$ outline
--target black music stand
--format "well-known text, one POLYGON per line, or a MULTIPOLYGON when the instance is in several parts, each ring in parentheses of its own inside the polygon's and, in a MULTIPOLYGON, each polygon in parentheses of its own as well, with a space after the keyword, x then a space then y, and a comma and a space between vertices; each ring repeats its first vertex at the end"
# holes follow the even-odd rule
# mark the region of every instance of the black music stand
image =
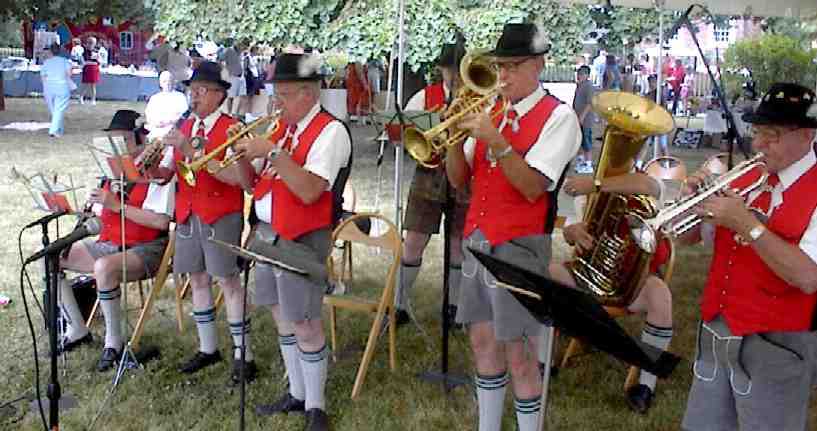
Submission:
POLYGON ((581 339, 593 346, 629 364, 637 366, 661 378, 668 377, 680 361, 680 357, 649 345, 633 338, 610 317, 601 304, 591 295, 564 285, 540 275, 476 250, 468 248, 474 255, 497 279, 511 294, 538 320, 543 323, 552 321, 553 325, 573 337, 581 339))

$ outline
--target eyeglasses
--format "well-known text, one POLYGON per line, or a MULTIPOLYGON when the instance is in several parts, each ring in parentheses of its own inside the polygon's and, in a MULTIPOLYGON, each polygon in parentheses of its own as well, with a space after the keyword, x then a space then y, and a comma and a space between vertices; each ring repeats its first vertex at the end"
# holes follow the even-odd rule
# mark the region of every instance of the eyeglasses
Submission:
POLYGON ((297 94, 302 90, 300 88, 293 90, 284 92, 278 89, 275 90, 274 99, 277 101, 281 101, 291 99, 297 96, 297 94))
POLYGON ((761 128, 753 127, 749 130, 751 138, 755 140, 770 141, 778 141, 785 136, 799 129, 800 128, 792 128, 782 129, 770 127, 761 128))
POLYGON ((510 61, 496 62, 496 66, 498 70, 504 69, 510 72, 515 72, 521 65, 529 60, 534 57, 525 57, 521 59, 514 61, 510 61))
POLYGON ((221 91, 221 89, 202 86, 197 86, 199 87, 191 87, 190 92, 191 90, 191 95, 195 95, 202 96, 206 95, 209 91, 221 91))

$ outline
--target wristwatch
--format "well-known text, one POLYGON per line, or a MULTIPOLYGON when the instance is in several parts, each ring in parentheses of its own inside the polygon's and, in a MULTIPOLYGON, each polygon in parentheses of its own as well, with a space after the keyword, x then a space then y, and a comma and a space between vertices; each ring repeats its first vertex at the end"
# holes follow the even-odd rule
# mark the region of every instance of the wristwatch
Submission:
POLYGON ((767 230, 766 226, 760 223, 754 227, 750 230, 748 234, 749 237, 748 242, 750 243, 755 241, 759 239, 767 230))
POLYGON ((602 183, 600 179, 594 179, 594 183, 595 191, 596 193, 600 192, 602 187, 602 183))

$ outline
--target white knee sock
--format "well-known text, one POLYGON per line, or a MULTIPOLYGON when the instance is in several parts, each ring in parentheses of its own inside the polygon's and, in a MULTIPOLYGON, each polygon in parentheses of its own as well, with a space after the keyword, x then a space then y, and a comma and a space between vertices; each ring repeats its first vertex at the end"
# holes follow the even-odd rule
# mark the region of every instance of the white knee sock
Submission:
POLYGON ((240 359, 241 355, 242 337, 242 332, 244 335, 244 340, 246 344, 245 353, 245 362, 253 361, 254 358, 252 350, 250 347, 250 339, 251 319, 247 318, 243 326, 240 320, 232 321, 234 320, 229 320, 228 322, 234 346, 237 347, 234 350, 234 359, 240 359))
POLYGON ((458 304, 458 299, 459 287, 462 273, 461 269, 461 265, 453 265, 453 264, 449 266, 449 277, 448 281, 449 287, 449 304, 455 306, 458 304))
POLYGON ((98 296, 101 308, 105 319, 105 325, 106 329, 105 336, 105 348, 113 348, 117 350, 121 350, 123 345, 121 334, 121 290, 118 284, 114 289, 107 291, 98 290, 98 296))
POLYGON ((422 261, 421 261, 416 264, 410 265, 403 263, 401 267, 401 280, 397 287, 395 295, 395 304, 398 310, 406 310, 410 301, 409 294, 421 269, 422 261))
POLYGON ((307 411, 314 408, 317 408, 325 411, 325 385, 327 377, 328 358, 328 349, 326 344, 316 352, 308 352, 300 351, 300 363, 302 368, 305 386, 305 408, 307 411))
POLYGON ((501 427, 501 423, 504 404, 504 401, 508 380, 507 372, 494 376, 482 376, 477 373, 476 381, 479 415, 479 431, 499 431, 501 427))
POLYGON ((279 335, 279 344, 287 373, 289 381, 289 391, 291 396, 298 400, 304 401, 306 396, 304 378, 300 358, 300 351, 297 345, 296 337, 293 333, 289 335, 279 335))
POLYGON ((215 308, 213 307, 212 302, 205 309, 198 309, 194 308, 193 312, 193 316, 196 323, 200 345, 199 350, 204 353, 214 353, 217 349, 217 339, 215 321, 215 308))
MULTIPOLYGON (((642 330, 641 341, 662 350, 666 350, 671 341, 673 334, 673 328, 671 327, 667 328, 655 326, 646 321, 644 327, 642 330)), ((654 390, 657 378, 654 374, 641 370, 639 378, 639 383, 647 386, 654 390)))
POLYGON ((541 410, 541 396, 536 397, 531 399, 521 400, 515 397, 514 399, 514 403, 519 431, 536 431, 541 410))
POLYGON ((60 298, 63 308, 68 320, 67 330, 65 335, 69 341, 74 341, 85 336, 89 331, 85 323, 74 294, 72 285, 67 280, 64 275, 59 277, 60 298))

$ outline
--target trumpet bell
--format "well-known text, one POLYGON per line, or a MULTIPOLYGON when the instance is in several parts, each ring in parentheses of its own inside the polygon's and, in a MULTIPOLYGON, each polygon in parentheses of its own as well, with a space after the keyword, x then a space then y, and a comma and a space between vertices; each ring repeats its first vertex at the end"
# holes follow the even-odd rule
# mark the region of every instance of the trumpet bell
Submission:
POLYGON ((182 179, 191 187, 195 187, 196 183, 195 171, 193 166, 183 161, 177 161, 178 172, 182 179))
POLYGON ((470 52, 466 54, 460 64, 460 75, 466 87, 478 94, 483 95, 490 93, 498 87, 499 81, 499 76, 494 63, 490 59, 482 50, 477 52, 470 52))
POLYGON ((409 154, 422 166, 432 168, 439 165, 434 163, 433 162, 435 151, 431 142, 425 135, 416 128, 412 127, 406 129, 404 132, 404 145, 409 154))

